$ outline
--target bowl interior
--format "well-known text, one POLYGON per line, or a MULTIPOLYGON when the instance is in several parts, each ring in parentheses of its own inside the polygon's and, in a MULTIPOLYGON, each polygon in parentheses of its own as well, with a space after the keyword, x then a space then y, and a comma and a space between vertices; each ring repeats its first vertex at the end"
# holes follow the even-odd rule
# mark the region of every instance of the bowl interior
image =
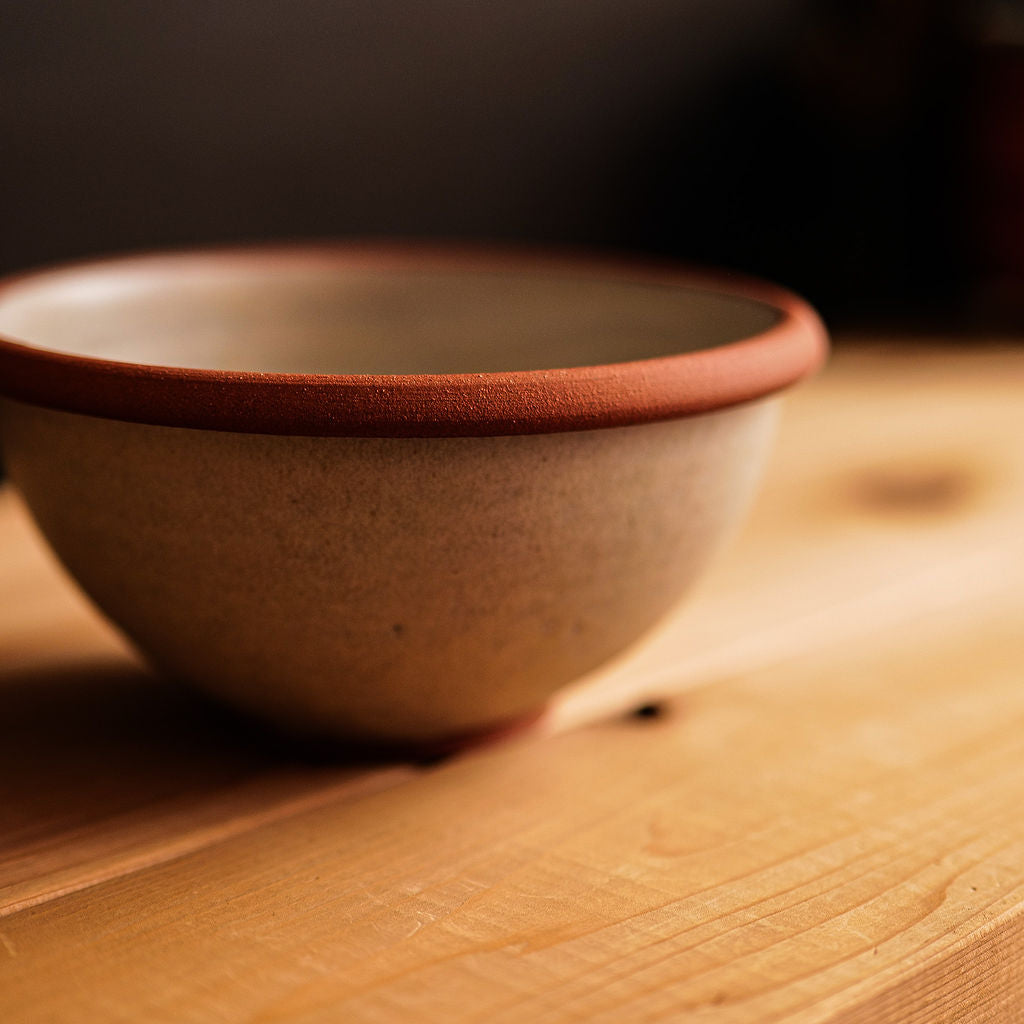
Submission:
POLYGON ((762 332, 780 321, 781 313, 771 304, 705 287, 624 281, 567 270, 483 269, 440 265, 377 267, 326 260, 253 259, 209 256, 115 262, 28 278, 7 287, 0 297, 0 335, 35 346, 81 356, 152 365, 218 370, 339 374, 430 374, 538 370, 625 362, 720 346, 762 332))

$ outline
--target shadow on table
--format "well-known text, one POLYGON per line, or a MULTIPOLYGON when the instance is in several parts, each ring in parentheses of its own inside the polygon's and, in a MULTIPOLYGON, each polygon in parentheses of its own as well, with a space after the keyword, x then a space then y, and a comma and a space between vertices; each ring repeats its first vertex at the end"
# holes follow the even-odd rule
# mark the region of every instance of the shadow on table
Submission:
POLYGON ((186 690, 153 677, 143 669, 121 664, 95 664, 0 675, 0 855, 44 840, 52 843, 97 823, 164 816, 168 807, 181 808, 184 822, 191 810, 216 802, 230 803, 230 792, 245 790, 247 807, 258 806, 262 791, 268 804, 381 770, 383 761, 336 745, 310 744, 286 738, 186 690))

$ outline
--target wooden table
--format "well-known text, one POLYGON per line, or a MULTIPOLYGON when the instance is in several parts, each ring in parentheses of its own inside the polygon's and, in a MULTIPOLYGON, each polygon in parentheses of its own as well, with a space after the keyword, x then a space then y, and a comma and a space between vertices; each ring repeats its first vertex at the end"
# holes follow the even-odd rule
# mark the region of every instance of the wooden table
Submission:
POLYGON ((74 591, 39 544, 13 494, 0 494, 0 1022, 33 1022, 666 1021, 902 1023, 1024 1020, 1024 349, 844 345, 825 374, 792 396, 762 495, 746 530, 685 610, 630 659, 564 696, 539 728, 514 740, 432 765, 319 762, 151 678, 74 591), (661 716, 630 716, 632 706, 664 699, 661 716))

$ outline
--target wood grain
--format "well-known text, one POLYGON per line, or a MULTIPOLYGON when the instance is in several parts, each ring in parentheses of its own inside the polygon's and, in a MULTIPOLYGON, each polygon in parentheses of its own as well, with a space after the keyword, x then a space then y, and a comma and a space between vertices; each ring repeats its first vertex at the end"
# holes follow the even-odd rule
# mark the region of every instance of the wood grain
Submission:
POLYGON ((9 500, 0 510, 1 782, 0 883, 9 887, 0 928, 0 1019, 14 1021, 672 1021, 888 1024, 1022 1020, 1024 952, 1024 539, 1019 526, 1024 505, 1024 351, 845 347, 826 374, 793 397, 762 498, 747 529, 691 603, 640 652, 566 696, 533 734, 431 768, 314 764, 144 676, 27 542, 24 522, 9 500), (662 715, 639 718, 622 713, 646 698, 663 699, 662 715))

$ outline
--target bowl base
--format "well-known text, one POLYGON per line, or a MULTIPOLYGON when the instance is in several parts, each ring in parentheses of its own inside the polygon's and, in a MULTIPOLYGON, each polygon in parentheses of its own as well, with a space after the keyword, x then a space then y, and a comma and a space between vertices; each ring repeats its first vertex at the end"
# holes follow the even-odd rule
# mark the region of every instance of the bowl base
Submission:
POLYGON ((213 702, 245 731, 254 735, 260 744, 276 748, 286 756, 317 763, 343 763, 358 764, 390 762, 404 762, 427 766, 461 752, 485 747, 527 732, 537 725, 549 710, 547 704, 511 719, 507 719, 470 730, 424 738, 373 737, 364 734, 320 731, 314 726, 283 725, 219 701, 213 702))

